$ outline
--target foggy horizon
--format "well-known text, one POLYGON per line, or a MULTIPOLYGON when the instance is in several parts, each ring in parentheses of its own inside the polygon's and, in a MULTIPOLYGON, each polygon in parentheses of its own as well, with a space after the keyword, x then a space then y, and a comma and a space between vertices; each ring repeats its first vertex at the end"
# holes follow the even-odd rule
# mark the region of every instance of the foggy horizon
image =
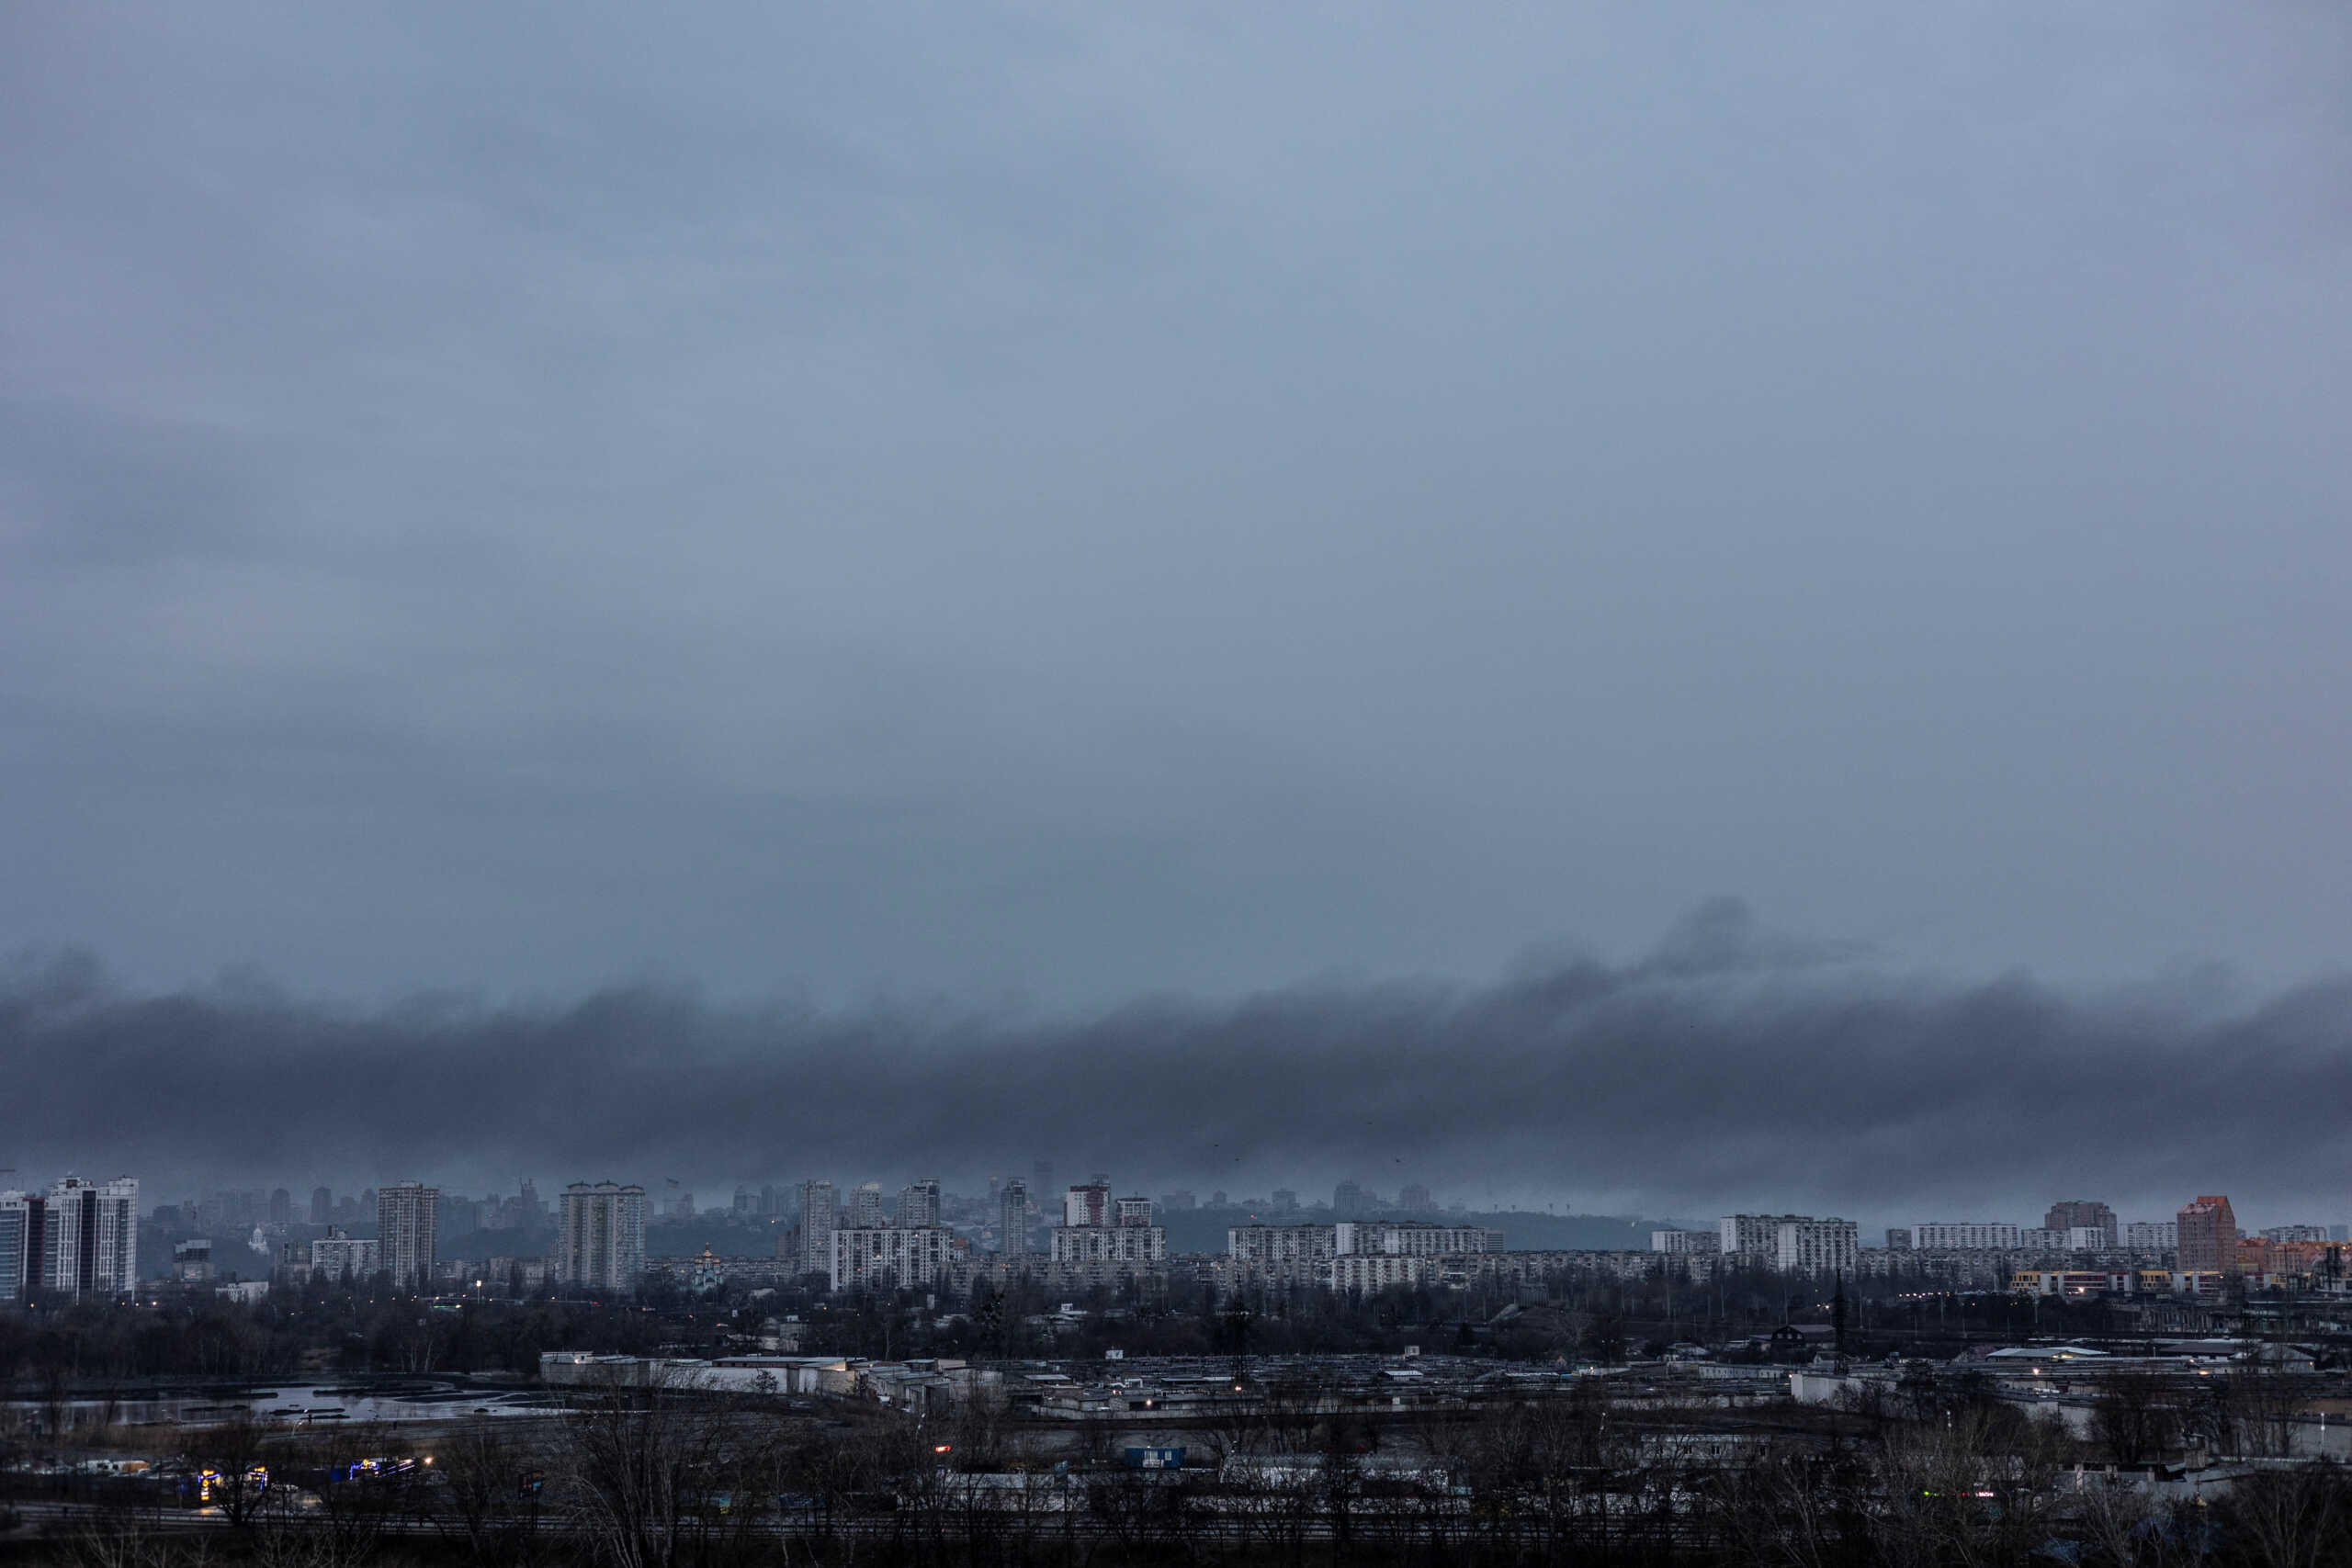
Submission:
POLYGON ((2352 9, 2101 1, 2063 8, 1823 3, 1769 11, 912 8, 17 7, 0 26, 0 945, 1 1161, 25 1179, 127 1169, 175 1197, 197 1182, 684 1180, 980 1179, 1042 1156, 1143 1190, 1327 1192, 1339 1179, 1645 1217, 1798 1209, 1864 1221, 2030 1216, 2070 1196, 2152 1219, 2219 1190, 2252 1223, 2352 1217, 2338 1107, 2352 1100, 2352 819, 2351 120, 2352 9))
POLYGON ((2228 1192, 2245 1224, 2342 1223, 2346 1195, 2312 1174, 2336 1167, 2345 1138, 2330 1111, 2352 1089, 2352 976, 2257 994, 2219 964, 2189 965, 2102 990, 2046 987, 2021 974, 1970 979, 1890 968, 1863 947, 1777 932, 1734 898, 1698 907, 1638 959, 1526 955, 1487 981, 1312 982, 1232 998, 1143 997, 1111 1010, 1063 1012, 910 997, 831 1010, 792 999, 715 1003, 683 984, 617 986, 561 1002, 425 994, 378 1008, 291 995, 249 972, 172 994, 119 989, 90 954, 19 955, 0 995, 0 1055, 90 1064, 28 1082, 6 1162, 20 1176, 139 1174, 153 1202, 256 1179, 348 1190, 407 1179, 466 1193, 608 1179, 642 1183, 658 1201, 673 1177, 707 1205, 739 1183, 941 1179, 967 1193, 1049 1158, 1061 1186, 1103 1170, 1120 1191, 1263 1196, 1287 1186, 1313 1204, 1351 1179, 1390 1199, 1408 1181, 1473 1207, 1703 1221, 1732 1211, 1839 1213, 1874 1228, 1930 1218, 2033 1222, 2057 1198, 2104 1198, 2125 1218, 2163 1219, 2199 1192, 2228 1192))

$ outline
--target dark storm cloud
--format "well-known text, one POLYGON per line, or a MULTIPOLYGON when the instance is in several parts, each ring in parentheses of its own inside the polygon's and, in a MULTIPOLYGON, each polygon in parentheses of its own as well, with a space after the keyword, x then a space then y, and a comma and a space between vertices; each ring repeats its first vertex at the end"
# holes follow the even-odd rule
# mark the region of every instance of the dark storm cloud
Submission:
POLYGON ((1099 1008, 1159 988, 1228 996, 1323 972, 1472 974, 1522 943, 1566 936, 1619 957, 1718 886, 1932 968, 2089 977, 2218 953, 2271 982, 2342 962, 2348 572, 2346 11, 2107 1, 2077 6, 1538 7, 1422 17, 1341 8, 399 6, 15 7, 0 30, 0 944, 85 942, 153 990, 241 963, 341 996, 437 985, 582 990, 650 964, 740 997, 800 982, 835 1009, 873 984, 1099 1008))
POLYGON ((510 1186, 515 1172, 714 1181, 946 1175, 953 1185, 1054 1156, 1067 1170, 1109 1169, 1124 1186, 1170 1181, 1261 1191, 1284 1179, 1312 1188, 1345 1175, 1683 1213, 1766 1203, 1890 1218, 2025 1213, 2057 1196, 2093 1195, 2165 1213, 2195 1191, 2231 1190, 2247 1213, 2336 1216, 2346 1136, 2336 1111, 2352 1092, 2352 982, 2307 986, 2247 1006, 2211 973, 2098 996, 2070 995, 2018 977, 1962 985, 1887 975, 1860 959, 1770 938, 1734 902, 1695 913, 1650 958, 1623 966, 1562 958, 1476 987, 1423 982, 1306 986, 1228 1002, 1148 999, 1084 1019, 1046 1020, 941 1005, 718 1007, 659 984, 612 989, 570 1004, 499 1008, 431 996, 367 1012, 299 1003, 250 978, 176 996, 126 995, 74 956, 22 964, 0 1001, 0 1057, 77 1066, 18 1075, 9 1122, 19 1168, 127 1166, 172 1178, 374 1180, 402 1175, 510 1186))

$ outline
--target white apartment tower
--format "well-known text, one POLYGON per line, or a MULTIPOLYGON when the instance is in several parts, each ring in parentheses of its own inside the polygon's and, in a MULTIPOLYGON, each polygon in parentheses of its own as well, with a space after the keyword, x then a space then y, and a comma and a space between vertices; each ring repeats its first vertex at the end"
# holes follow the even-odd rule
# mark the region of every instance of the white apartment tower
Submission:
POLYGON ((839 1217, 834 1186, 831 1181, 812 1179, 800 1184, 800 1266, 802 1273, 829 1272, 832 1266, 832 1241, 839 1217))
POLYGON ((1778 1256, 1780 1228, 1784 1222, 1805 1220, 1806 1216, 1766 1214, 1723 1215, 1719 1224, 1719 1250, 1729 1263, 1748 1267, 1772 1267, 1778 1256))
POLYGON ((593 1185, 576 1181, 561 1192, 554 1273, 559 1283, 601 1291, 629 1292, 637 1289, 644 1269, 644 1230, 646 1193, 642 1187, 604 1181, 593 1185))
POLYGON ((1018 1177, 1004 1181, 999 1196, 1000 1252, 1006 1257, 1026 1257, 1029 1252, 1029 1195, 1026 1184, 1018 1177))
POLYGON ((1781 1224, 1776 1236, 1775 1266, 1781 1274, 1803 1275, 1835 1274, 1850 1275, 1855 1270, 1859 1250, 1857 1222, 1835 1218, 1791 1217, 1781 1224))
POLYGON ((137 1281, 138 1180, 128 1176, 105 1183, 92 1183, 70 1176, 51 1185, 40 1203, 38 1253, 30 1247, 34 1219, 30 1202, 26 1203, 23 1247, 28 1282, 45 1292, 75 1299, 110 1296, 133 1291, 137 1281))
POLYGON ((1063 1224, 1067 1227, 1104 1226, 1112 1224, 1114 1213, 1110 1188, 1106 1179, 1100 1179, 1090 1183, 1072 1185, 1064 1195, 1063 1224))
POLYGON ((13 1302, 22 1297, 28 1284, 38 1285, 40 1219, 45 1206, 41 1200, 18 1190, 0 1190, 0 1302, 13 1302))
POLYGON ((941 1184, 935 1177, 920 1179, 902 1190, 898 1197, 895 1224, 906 1227, 936 1226, 940 1222, 941 1201, 941 1184))
POLYGON ((423 1290, 432 1283, 437 1250, 436 1239, 438 1188, 415 1182, 390 1183, 377 1190, 377 1213, 381 1267, 390 1271, 393 1288, 423 1290))

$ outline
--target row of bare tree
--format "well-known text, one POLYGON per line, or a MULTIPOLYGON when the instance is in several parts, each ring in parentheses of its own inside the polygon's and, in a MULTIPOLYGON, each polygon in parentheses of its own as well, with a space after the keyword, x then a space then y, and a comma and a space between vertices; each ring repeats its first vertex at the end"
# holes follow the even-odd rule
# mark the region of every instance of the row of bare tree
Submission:
POLYGON ((209 1478, 206 1506, 167 1483, 85 1484, 39 1552, 76 1568, 168 1568, 214 1559, 287 1568, 391 1568, 401 1562, 554 1568, 731 1568, 737 1564, 1102 1564, 1184 1562, 1770 1564, 1777 1568, 2036 1568, 2058 1561, 2110 1568, 2352 1566, 2352 1485, 2332 1464, 2274 1462, 2205 1497, 2100 1458, 2101 1444, 2135 1440, 2157 1450, 2189 1422, 2269 1423, 2259 1379, 2217 1380, 2211 1392, 2127 1383, 2104 1392, 2090 1440, 1988 1398, 1963 1399, 1894 1419, 1884 1411, 1797 1413, 1729 1432, 1720 1413, 1623 1408, 1593 1379, 1563 1393, 1382 1420, 1325 1409, 1306 1385, 1269 1390, 1261 1410, 1185 1436, 1195 1465, 1165 1473, 1123 1468, 1114 1427, 1024 1424, 985 1398, 926 1417, 855 1406, 797 1409, 771 1396, 719 1394, 691 1383, 592 1388, 560 1417, 472 1419, 417 1441, 379 1427, 291 1432, 232 1421, 193 1438, 187 1470, 209 1478))

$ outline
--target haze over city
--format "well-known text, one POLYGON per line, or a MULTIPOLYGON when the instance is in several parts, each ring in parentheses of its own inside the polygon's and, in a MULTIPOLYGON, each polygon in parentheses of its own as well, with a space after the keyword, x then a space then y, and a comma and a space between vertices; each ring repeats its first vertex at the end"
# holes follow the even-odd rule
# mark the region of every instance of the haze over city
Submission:
POLYGON ((855 1157, 893 1180, 1060 1159, 1205 1189, 1414 1177, 1473 1198, 1660 1216, 1791 1201, 1897 1221, 1928 1196, 2022 1213, 2079 1189, 2161 1213, 2227 1183, 2248 1213, 2344 1212, 2346 849, 2352 308, 2340 10, 2123 5, 1744 12, 1578 9, 1419 18, 1287 7, 1149 13, 696 7, 692 13, 29 8, 10 16, 1 62, 0 659, 1 1055, 76 1054, 105 1070, 28 1075, 0 1119, 0 1156, 25 1169, 143 1168, 155 1179, 796 1179, 855 1157))
POLYGON ((1800 0, 1752 5, 888 4, 0 3, 0 1568, 2352 1568, 2352 6, 2340 0, 1800 0))

